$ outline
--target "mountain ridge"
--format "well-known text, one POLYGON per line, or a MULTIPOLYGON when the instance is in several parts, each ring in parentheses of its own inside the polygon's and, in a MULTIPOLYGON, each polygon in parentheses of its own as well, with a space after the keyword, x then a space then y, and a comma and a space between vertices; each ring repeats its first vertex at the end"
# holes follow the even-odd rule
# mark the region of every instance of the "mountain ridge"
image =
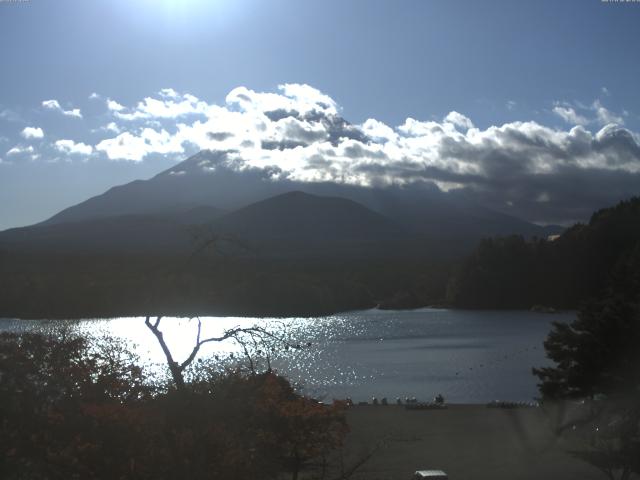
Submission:
POLYGON ((271 197, 230 212, 224 213, 212 207, 196 207, 182 214, 134 214, 100 217, 57 223, 45 223, 0 232, 0 245, 22 251, 94 253, 133 253, 144 254, 155 253, 188 254, 198 248, 198 235, 232 235, 239 244, 251 246, 253 252, 268 257, 322 257, 375 255, 394 256, 393 250, 408 252, 405 247, 417 243, 417 237, 391 220, 354 201, 337 197, 325 197, 294 191, 271 197))
POLYGON ((313 195, 348 199, 392 220, 406 229, 417 233, 428 241, 430 247, 458 255, 470 250, 481 238, 498 235, 517 234, 544 237, 561 231, 561 227, 542 227, 512 216, 491 210, 468 201, 461 195, 443 192, 432 183, 380 188, 321 182, 299 182, 286 179, 274 179, 278 171, 255 169, 236 170, 227 152, 202 151, 147 180, 138 180, 118 186, 62 211, 41 223, 47 225, 100 217, 136 214, 168 215, 199 208, 213 208, 229 213, 257 202, 293 191, 298 191, 313 195))

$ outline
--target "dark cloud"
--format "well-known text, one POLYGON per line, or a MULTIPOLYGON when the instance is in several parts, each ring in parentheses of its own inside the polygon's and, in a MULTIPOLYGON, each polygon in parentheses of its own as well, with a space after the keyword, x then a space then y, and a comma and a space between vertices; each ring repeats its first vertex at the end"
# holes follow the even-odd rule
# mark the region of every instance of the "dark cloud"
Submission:
POLYGON ((551 175, 533 175, 514 184, 507 184, 495 181, 472 182, 456 192, 478 203, 503 212, 512 214, 535 222, 568 224, 578 221, 586 221, 592 212, 605 206, 612 205, 621 200, 640 194, 640 173, 632 173, 602 169, 583 169, 573 166, 568 166, 551 175))
POLYGON ((612 165, 618 165, 628 163, 636 163, 640 168, 640 147, 630 132, 626 129, 605 127, 593 141, 592 145, 594 150, 605 155, 607 164, 612 165))
POLYGON ((352 143, 345 147, 342 153, 347 157, 353 159, 365 158, 369 158, 379 160, 387 160, 387 157, 384 152, 370 148, 363 144, 358 142, 359 143, 352 143))
POLYGON ((282 119, 276 123, 276 127, 280 130, 283 140, 288 140, 308 145, 317 142, 323 141, 327 139, 328 133, 324 127, 316 123, 301 121, 294 118, 282 119))
POLYGON ((281 151, 289 149, 293 149, 299 147, 303 147, 309 144, 305 142, 296 141, 292 140, 278 140, 280 141, 272 140, 265 140, 261 142, 261 148, 265 150, 279 150, 281 151))
POLYGON ((269 111, 264 112, 264 115, 270 120, 274 122, 290 117, 298 119, 302 119, 298 111, 293 110, 279 109, 275 110, 269 111))
POLYGON ((362 130, 346 121, 342 117, 335 115, 330 115, 324 117, 320 120, 328 132, 328 141, 335 146, 339 144, 342 139, 356 140, 356 141, 364 143, 369 143, 371 140, 362 130))
POLYGON ((233 137, 233 134, 228 132, 208 132, 207 135, 210 140, 219 141, 223 141, 233 137))

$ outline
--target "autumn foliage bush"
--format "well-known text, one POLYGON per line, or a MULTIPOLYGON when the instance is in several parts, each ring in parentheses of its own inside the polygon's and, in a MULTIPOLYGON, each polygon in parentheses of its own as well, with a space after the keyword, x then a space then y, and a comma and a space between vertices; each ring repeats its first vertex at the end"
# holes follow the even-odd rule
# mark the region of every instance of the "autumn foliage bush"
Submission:
POLYGON ((258 373, 229 372, 190 383, 185 391, 150 386, 134 356, 114 342, 94 344, 78 336, 2 333, 0 337, 0 478, 7 479, 214 479, 274 478, 283 474, 296 478, 303 470, 321 465, 324 458, 341 443, 347 432, 343 405, 325 406, 298 394, 286 379, 270 372, 258 373))

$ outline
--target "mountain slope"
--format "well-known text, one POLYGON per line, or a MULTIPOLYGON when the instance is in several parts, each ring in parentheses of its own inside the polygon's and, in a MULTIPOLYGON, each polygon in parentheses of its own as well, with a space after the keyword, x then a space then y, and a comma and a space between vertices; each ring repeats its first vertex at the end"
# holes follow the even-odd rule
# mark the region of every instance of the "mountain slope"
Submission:
POLYGON ((405 232, 400 227, 387 218, 353 201, 336 197, 323 197, 298 191, 283 194, 255 203, 224 216, 213 222, 214 229, 245 235, 254 238, 296 238, 307 241, 330 241, 335 238, 363 240, 394 238, 405 232))
POLYGON ((374 253, 385 256, 394 256, 400 245, 406 246, 417 240, 416 236, 389 219, 351 200, 335 197, 324 197, 296 191, 283 194, 255 203, 223 216, 211 223, 210 228, 215 232, 232 234, 252 246, 256 247, 264 254, 283 256, 317 255, 330 256, 341 255, 360 256, 374 253))
POLYGON ((172 252, 177 253, 187 251, 193 244, 189 230, 184 224, 170 217, 147 215, 121 215, 119 216, 101 217, 55 224, 40 224, 29 227, 16 228, 0 232, 0 247, 13 251, 86 254, 118 254, 143 253, 147 254, 172 252))
POLYGON ((136 214, 166 214, 179 212, 201 206, 209 206, 228 211, 236 210, 252 203, 291 191, 299 191, 315 195, 349 199, 385 216, 431 240, 430 247, 455 253, 467 252, 482 237, 515 233, 524 235, 544 237, 551 233, 557 233, 560 229, 549 229, 476 205, 458 194, 441 192, 435 185, 428 183, 399 187, 371 188, 332 183, 295 182, 287 179, 273 179, 277 172, 254 169, 237 171, 224 152, 203 151, 148 180, 136 181, 117 187, 61 212, 43 223, 50 224, 82 220, 99 217, 136 214))
POLYGON ((239 174, 223 165, 227 155, 223 152, 202 151, 172 168, 162 172, 148 180, 137 180, 124 185, 116 186, 101 194, 62 211, 42 223, 47 224, 84 220, 89 218, 135 214, 164 214, 180 212, 203 206, 213 207, 225 210, 233 210, 268 197, 296 189, 289 184, 280 185, 267 181, 262 172, 250 171, 239 174))
POLYGON ((237 240, 238 244, 249 246, 252 253, 263 257, 338 256, 360 257, 366 255, 394 256, 397 250, 409 255, 408 245, 417 244, 417 237, 387 218, 353 201, 335 197, 323 197, 295 191, 269 198, 223 215, 212 207, 200 207, 182 212, 166 214, 143 214, 100 217, 57 223, 47 223, 0 232, 0 245, 11 250, 86 253, 161 253, 184 254, 197 249, 194 226, 200 234, 225 234, 237 240))

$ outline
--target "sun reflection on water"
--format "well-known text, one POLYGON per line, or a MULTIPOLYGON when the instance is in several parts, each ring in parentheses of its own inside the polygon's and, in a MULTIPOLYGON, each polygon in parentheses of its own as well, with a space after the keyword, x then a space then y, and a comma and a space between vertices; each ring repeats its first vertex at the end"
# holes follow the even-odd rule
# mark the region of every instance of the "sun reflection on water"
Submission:
MULTIPOLYGON (((265 368, 265 353, 269 356, 270 366, 300 386, 304 393, 326 399, 351 397, 355 400, 369 399, 373 396, 430 398, 438 392, 457 402, 483 402, 498 399, 528 401, 537 395, 536 380, 531 374, 531 367, 548 364, 542 345, 552 321, 571 321, 576 314, 542 315, 529 312, 484 312, 424 309, 404 312, 368 310, 315 318, 278 318, 202 317, 202 338, 220 336, 230 328, 258 326, 285 336, 288 343, 304 345, 303 349, 265 348, 259 366, 265 368)), ((156 339, 140 316, 113 319, 70 321, 26 321, 0 318, 0 330, 47 330, 65 325, 90 338, 111 337, 126 344, 138 356, 146 371, 160 381, 167 378, 166 359, 156 339)), ((198 324, 196 319, 163 317, 160 327, 176 361, 180 362, 187 358, 195 344, 198 324)), ((214 358, 219 366, 238 361, 244 353, 238 342, 229 341, 204 344, 197 357, 203 360, 214 358)))

